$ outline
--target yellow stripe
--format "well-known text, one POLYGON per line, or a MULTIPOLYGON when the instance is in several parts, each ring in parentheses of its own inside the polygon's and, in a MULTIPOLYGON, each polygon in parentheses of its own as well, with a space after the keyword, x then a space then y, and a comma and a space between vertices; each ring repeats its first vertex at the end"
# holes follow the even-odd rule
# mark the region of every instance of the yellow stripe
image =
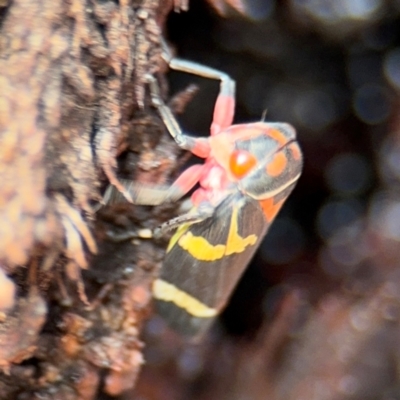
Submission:
POLYGON ((221 244, 215 245, 210 244, 205 237, 195 236, 189 231, 184 234, 180 233, 180 238, 173 243, 177 243, 193 257, 202 261, 213 261, 221 259, 225 256, 241 253, 245 250, 247 246, 254 245, 257 241, 257 237, 254 233, 246 237, 241 237, 238 233, 238 217, 239 207, 233 207, 231 220, 226 245, 221 244))
POLYGON ((257 240, 257 237, 254 233, 246 237, 241 237, 238 233, 238 213, 239 209, 234 206, 232 214, 231 223, 227 240, 225 255, 231 255, 237 253, 242 253, 246 248, 248 246, 256 244, 257 240))
POLYGON ((190 228, 191 224, 184 224, 180 226, 179 226, 177 230, 171 238, 168 245, 166 252, 168 253, 175 245, 179 238, 190 228))
POLYGON ((211 261, 218 260, 224 257, 225 251, 225 245, 220 244, 215 246, 211 244, 203 237, 199 236, 195 236, 189 231, 180 238, 178 242, 180 246, 196 259, 204 261, 211 261))
POLYGON ((180 308, 186 310, 190 314, 196 317, 203 318, 210 318, 215 316, 219 313, 217 310, 209 307, 192 296, 183 291, 179 290, 178 288, 171 284, 165 281, 160 279, 156 279, 153 284, 153 294, 156 299, 164 301, 173 303, 180 308))

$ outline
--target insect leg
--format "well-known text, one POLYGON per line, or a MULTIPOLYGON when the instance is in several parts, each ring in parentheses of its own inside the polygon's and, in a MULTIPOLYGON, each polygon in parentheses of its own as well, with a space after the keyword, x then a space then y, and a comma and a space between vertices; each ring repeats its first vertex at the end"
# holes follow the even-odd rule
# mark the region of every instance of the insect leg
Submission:
MULTIPOLYGON (((139 184, 130 180, 121 179, 120 181, 126 191, 132 199, 132 203, 138 205, 158 205, 162 203, 167 196, 169 186, 165 185, 157 185, 150 186, 139 184)), ((103 205, 112 205, 126 202, 125 196, 112 185, 109 185, 104 194, 102 202, 103 205)))
POLYGON ((178 145, 180 147, 191 152, 201 158, 206 158, 210 152, 210 146, 207 139, 199 138, 194 138, 184 134, 181 129, 177 121, 168 106, 164 102, 161 97, 158 84, 155 78, 148 74, 146 78, 149 84, 151 97, 153 105, 158 109, 162 119, 170 134, 178 145))
POLYGON ((169 231, 175 229, 184 224, 191 224, 200 222, 212 216, 215 210, 214 206, 207 202, 203 202, 193 211, 194 209, 187 213, 183 214, 164 223, 152 231, 148 229, 130 230, 117 233, 110 230, 106 232, 108 238, 115 243, 137 238, 144 239, 159 238, 169 231))
MULTIPOLYGON (((133 204, 140 205, 159 205, 165 202, 174 202, 178 200, 191 190, 198 182, 205 167, 201 164, 195 164, 184 171, 170 186, 164 185, 150 185, 142 184, 128 180, 121 180, 124 190, 129 194, 132 199, 133 204)), ((111 205, 126 202, 125 196, 112 185, 109 185, 105 193, 104 194, 102 204, 105 205, 111 205)))
POLYGON ((214 206, 207 202, 200 204, 193 212, 193 209, 189 212, 172 219, 164 223, 159 227, 154 230, 154 236, 159 237, 169 231, 179 227, 184 224, 189 224, 198 223, 210 217, 214 214, 215 208, 214 206))
POLYGON ((116 243, 134 239, 149 239, 153 238, 153 232, 149 229, 139 229, 137 230, 127 230, 123 232, 118 232, 118 233, 111 230, 106 231, 107 238, 111 241, 116 243))
POLYGON ((215 135, 220 131, 230 126, 232 123, 234 115, 235 101, 235 81, 227 74, 219 70, 205 66, 204 65, 178 58, 172 58, 166 45, 164 45, 164 56, 171 69, 196 75, 206 78, 215 79, 221 81, 219 94, 215 104, 214 110, 213 121, 211 127, 211 135, 215 135))

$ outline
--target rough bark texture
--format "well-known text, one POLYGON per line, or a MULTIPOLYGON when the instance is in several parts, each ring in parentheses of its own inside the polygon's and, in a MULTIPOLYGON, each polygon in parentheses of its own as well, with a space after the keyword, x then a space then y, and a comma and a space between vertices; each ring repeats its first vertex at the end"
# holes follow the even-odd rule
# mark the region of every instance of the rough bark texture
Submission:
POLYGON ((117 395, 133 386, 143 360, 139 335, 144 318, 149 314, 150 284, 162 257, 162 246, 149 241, 137 241, 136 245, 109 243, 104 232, 111 226, 123 229, 144 225, 151 227, 158 224, 155 211, 126 205, 127 211, 119 218, 116 209, 95 211, 108 180, 118 186, 116 157, 120 156, 119 176, 142 181, 164 182, 174 167, 174 153, 170 141, 160 141, 164 128, 149 103, 144 80, 145 73, 157 74, 162 66, 160 41, 162 24, 173 3, 156 0, 130 1, 50 0, 44 1, 14 0, 1 6, 0 59, 0 220, 1 301, 0 346, 0 399, 94 399, 102 393, 117 395))

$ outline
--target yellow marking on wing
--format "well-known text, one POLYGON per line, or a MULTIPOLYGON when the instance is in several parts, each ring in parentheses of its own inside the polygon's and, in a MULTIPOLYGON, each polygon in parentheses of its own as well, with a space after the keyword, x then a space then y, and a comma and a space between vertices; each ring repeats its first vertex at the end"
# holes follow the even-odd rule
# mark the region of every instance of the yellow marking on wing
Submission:
POLYGON ((199 236, 195 236, 189 231, 180 238, 178 242, 181 247, 189 253, 196 259, 208 261, 212 261, 220 259, 224 256, 225 252, 225 245, 220 244, 215 246, 211 244, 203 237, 199 236))
POLYGON ((160 279, 156 279, 153 284, 153 294, 156 299, 161 300, 167 302, 171 302, 180 308, 184 309, 190 314, 196 317, 201 318, 210 318, 215 316, 219 313, 217 309, 211 308, 206 305, 187 293, 179 289, 175 286, 165 281, 160 279))
POLYGON ((175 245, 179 239, 188 229, 191 225, 192 224, 184 224, 180 226, 179 226, 177 230, 171 238, 168 245, 166 252, 168 253, 175 245))
POLYGON ((225 255, 229 255, 237 253, 241 253, 245 250, 248 245, 254 245, 257 241, 257 237, 254 233, 244 238, 238 234, 238 208, 234 207, 233 209, 230 228, 229 232, 226 246, 225 255))
POLYGON ((210 244, 205 237, 198 236, 194 236, 190 231, 180 235, 180 237, 177 241, 180 246, 196 259, 203 261, 213 261, 221 259, 226 255, 231 255, 237 253, 241 253, 245 250, 247 246, 256 244, 257 236, 252 234, 244 238, 238 234, 238 208, 234 206, 232 213, 231 222, 226 245, 221 244, 215 245, 210 244))

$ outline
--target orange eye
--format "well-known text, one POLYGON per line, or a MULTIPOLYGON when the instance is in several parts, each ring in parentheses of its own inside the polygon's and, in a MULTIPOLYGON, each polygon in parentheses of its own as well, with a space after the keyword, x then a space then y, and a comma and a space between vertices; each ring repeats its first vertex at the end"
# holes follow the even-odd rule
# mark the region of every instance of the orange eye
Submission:
POLYGON ((236 150, 230 155, 230 160, 229 167, 230 165, 230 170, 235 177, 240 178, 244 177, 252 168, 256 165, 257 161, 256 157, 250 153, 244 150, 236 150))

